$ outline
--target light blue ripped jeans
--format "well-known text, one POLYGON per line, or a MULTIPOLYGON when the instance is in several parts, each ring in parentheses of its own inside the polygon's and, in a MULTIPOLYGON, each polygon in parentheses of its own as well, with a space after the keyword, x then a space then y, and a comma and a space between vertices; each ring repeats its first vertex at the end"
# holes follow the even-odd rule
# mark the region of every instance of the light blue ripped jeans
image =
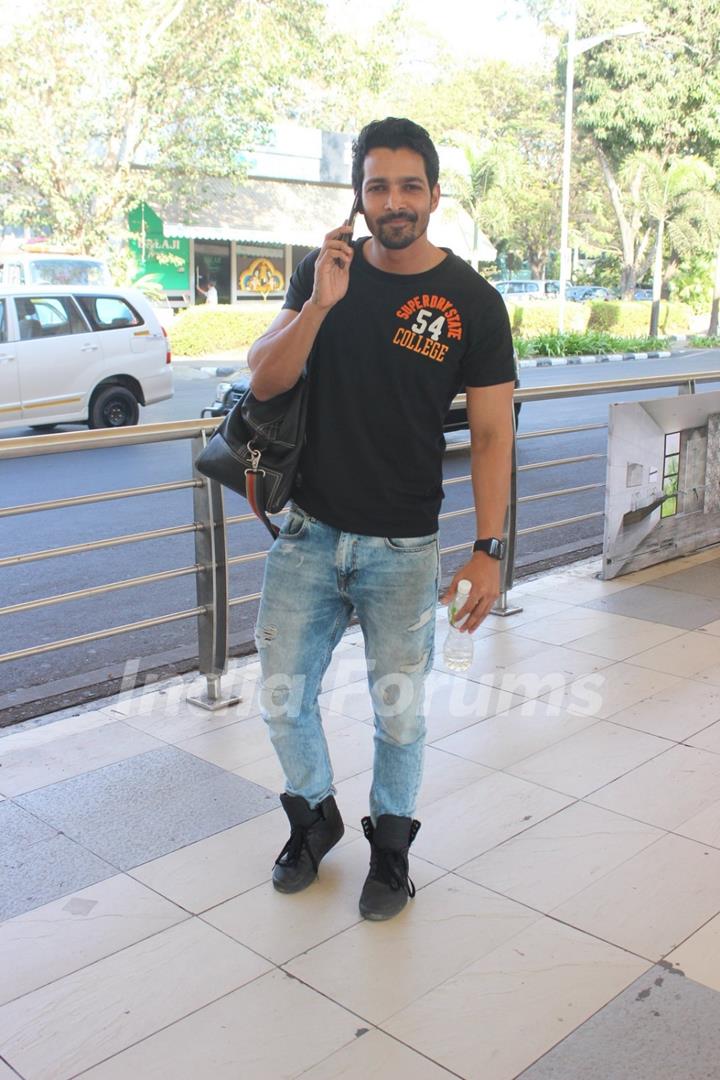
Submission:
POLYGON ((286 792, 304 797, 313 808, 333 791, 333 773, 317 700, 322 678, 355 609, 363 632, 369 684, 375 713, 373 780, 370 795, 370 813, 374 822, 382 813, 412 818, 422 776, 425 729, 423 710, 423 683, 432 663, 438 586, 439 552, 437 534, 413 538, 392 539, 342 532, 315 519, 294 505, 268 556, 255 636, 262 670, 261 708, 286 778, 286 792))

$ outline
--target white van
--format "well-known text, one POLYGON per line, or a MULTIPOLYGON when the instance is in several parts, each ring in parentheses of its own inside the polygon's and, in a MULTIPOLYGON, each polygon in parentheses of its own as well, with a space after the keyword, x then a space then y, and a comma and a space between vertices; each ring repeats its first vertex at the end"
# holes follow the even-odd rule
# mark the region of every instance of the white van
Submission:
POLYGON ((86 423, 90 428, 115 427, 137 424, 140 408, 173 396, 170 349, 166 334, 146 298, 138 290, 85 286, 68 287, 32 286, 11 287, 0 285, 0 430, 25 425, 46 431, 61 423, 86 423))
POLYGON ((104 261, 93 257, 68 254, 61 252, 42 252, 21 250, 14 252, 0 252, 0 285, 16 286, 26 284, 79 285, 83 284, 98 285, 112 285, 108 266, 104 261))

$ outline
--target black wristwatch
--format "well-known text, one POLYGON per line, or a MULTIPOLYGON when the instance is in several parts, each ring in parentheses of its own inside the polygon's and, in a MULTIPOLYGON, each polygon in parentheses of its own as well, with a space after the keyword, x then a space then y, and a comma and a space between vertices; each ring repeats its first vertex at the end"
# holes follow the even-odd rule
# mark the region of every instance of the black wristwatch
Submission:
POLYGON ((505 541, 494 537, 478 539, 474 542, 473 548, 473 552, 477 552, 481 551, 493 558, 500 561, 504 558, 506 547, 505 541))

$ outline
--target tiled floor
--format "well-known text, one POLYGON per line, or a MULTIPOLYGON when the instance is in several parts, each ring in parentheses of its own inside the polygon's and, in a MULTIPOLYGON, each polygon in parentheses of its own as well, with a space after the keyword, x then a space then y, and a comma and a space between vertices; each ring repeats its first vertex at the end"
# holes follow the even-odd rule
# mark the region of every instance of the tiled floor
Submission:
POLYGON ((277 895, 269 883, 272 862, 287 836, 276 794, 281 778, 259 711, 257 663, 236 664, 224 682, 243 698, 239 706, 209 715, 185 701, 196 685, 180 680, 73 715, 27 723, 0 736, 0 1080, 281 1080, 374 1080, 464 1078, 479 1080, 715 1080, 720 1078, 720 553, 717 549, 603 584, 591 562, 527 581, 511 595, 524 611, 510 618, 491 617, 476 638, 475 659, 467 676, 447 673, 438 657, 427 687, 428 749, 412 868, 418 896, 390 923, 364 923, 356 908, 369 853, 359 826, 366 809, 372 756, 372 706, 365 682, 360 636, 351 632, 336 652, 320 699, 347 835, 321 867, 320 881, 298 896, 277 895))

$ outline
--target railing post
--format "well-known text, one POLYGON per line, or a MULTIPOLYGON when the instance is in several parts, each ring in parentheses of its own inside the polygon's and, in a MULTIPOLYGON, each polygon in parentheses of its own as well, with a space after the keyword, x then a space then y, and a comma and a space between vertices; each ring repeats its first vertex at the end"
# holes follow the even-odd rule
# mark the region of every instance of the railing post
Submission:
POLYGON ((505 555, 501 565, 501 593, 491 611, 493 615, 505 616, 520 613, 523 607, 508 605, 508 594, 512 588, 513 583, 517 528, 517 451, 515 410, 513 405, 512 409, 513 431, 514 435, 511 458, 511 471, 509 496, 504 525, 504 536, 506 544, 505 555))
POLYGON ((207 686, 205 695, 198 697, 188 697, 187 701, 211 712, 239 703, 239 697, 222 698, 221 677, 227 670, 228 624, 228 575, 223 491, 220 484, 201 476, 195 468, 194 462, 206 443, 205 434, 192 439, 191 446, 194 479, 202 481, 193 489, 194 521, 201 526, 195 533, 195 555, 199 569, 196 575, 197 605, 205 608, 204 613, 198 616, 198 642, 199 672, 206 676, 207 686))

